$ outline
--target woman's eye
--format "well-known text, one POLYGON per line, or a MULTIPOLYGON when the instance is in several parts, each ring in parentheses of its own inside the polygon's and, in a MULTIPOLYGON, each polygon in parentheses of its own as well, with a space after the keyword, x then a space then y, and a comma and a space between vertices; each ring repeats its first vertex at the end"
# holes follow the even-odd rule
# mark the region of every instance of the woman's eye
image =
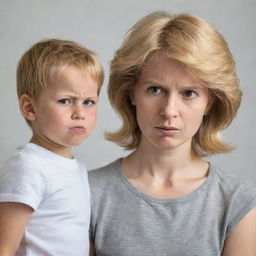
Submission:
POLYGON ((161 88, 160 88, 156 86, 151 86, 153 87, 149 87, 148 90, 150 93, 157 94, 161 92, 161 88))
POLYGON ((70 104, 71 102, 71 100, 69 99, 62 99, 57 101, 60 103, 63 104, 70 104))
POLYGON ((95 103, 95 101, 91 100, 86 100, 82 103, 87 106, 92 105, 96 104, 95 103))
POLYGON ((183 94, 185 97, 190 98, 194 98, 198 96, 198 95, 195 91, 191 90, 186 90, 183 94))

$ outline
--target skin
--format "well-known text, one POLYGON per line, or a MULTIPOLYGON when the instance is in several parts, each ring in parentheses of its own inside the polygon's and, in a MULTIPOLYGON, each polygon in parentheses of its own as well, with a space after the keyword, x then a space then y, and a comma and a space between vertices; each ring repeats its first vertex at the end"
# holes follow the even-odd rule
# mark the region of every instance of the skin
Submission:
POLYGON ((226 240, 222 256, 238 256, 242 255, 249 256, 256 256, 256 208, 254 208, 246 215, 234 229, 230 234, 226 240))
POLYGON ((33 209, 26 205, 18 203, 11 203, 5 202, 7 203, 0 203, 0 256, 11 256, 15 255, 15 253, 19 245, 23 235, 26 226, 33 213, 33 209))
POLYGON ((90 247, 89 256, 95 256, 96 255, 94 243, 91 241, 90 242, 90 247))
POLYGON ((143 70, 140 77, 139 81, 136 85, 132 99, 135 105, 138 124, 142 133, 141 141, 137 149, 122 161, 122 167, 125 175, 136 188, 152 196, 159 198, 172 198, 179 197, 192 192, 200 186, 205 180, 207 176, 208 167, 208 163, 195 154, 192 150, 191 144, 192 138, 199 128, 204 115, 207 111, 211 101, 209 97, 208 88, 202 85, 185 69, 183 65, 169 58, 165 54, 154 56, 143 70))
POLYGON ((33 108, 33 113, 27 113, 23 112, 24 117, 32 121, 33 135, 31 142, 32 142, 52 151, 65 157, 72 158, 71 149, 74 146, 80 145, 90 134, 94 127, 96 122, 97 112, 96 104, 98 100, 98 87, 97 83, 88 73, 81 69, 76 67, 69 67, 60 74, 52 84, 42 91, 37 101, 32 99, 27 95, 23 95, 24 98, 21 98, 21 109, 23 109, 23 105, 27 103, 29 108, 33 108), (28 114, 31 116, 26 116, 28 114))
MULTIPOLYGON (((193 137, 198 130, 202 121, 203 117, 211 107, 212 100, 209 96, 208 89, 202 85, 186 70, 182 64, 169 58, 163 53, 151 58, 149 64, 143 69, 139 80, 135 87, 131 100, 136 109, 137 121, 142 134, 140 143, 137 149, 132 153, 122 160, 121 165, 124 176, 139 190, 155 198, 174 198, 181 197, 192 192, 201 186, 207 178, 208 174, 208 163, 193 152, 191 144, 193 137)), ((231 233, 227 239, 224 247, 223 256, 256 256, 256 209, 253 209, 246 215, 231 233)), ((91 256, 96 255, 93 243, 91 243, 91 256)))
POLYGON ((206 113, 209 100, 208 92, 208 88, 202 85, 190 75, 182 65, 176 61, 170 59, 163 54, 159 56, 156 55, 143 70, 139 81, 135 87, 133 101, 136 107, 136 111, 138 124, 142 133, 141 145, 146 144, 163 150, 179 148, 180 145, 186 144, 189 149, 191 149, 191 142, 192 138, 199 128, 204 114, 206 113))
MULTIPOLYGON (((36 101, 27 94, 20 96, 20 108, 21 112, 26 119, 30 120, 32 124, 33 136, 30 141, 66 158, 72 158, 71 148, 80 144, 89 136, 95 125, 97 113, 98 89, 98 83, 90 76, 86 70, 75 67, 69 67, 62 72, 48 87, 42 90, 39 97, 36 101)), ((0 203, 0 256, 10 256, 14 255, 20 243, 27 225, 33 213, 33 209, 26 205, 18 203, 0 203)))

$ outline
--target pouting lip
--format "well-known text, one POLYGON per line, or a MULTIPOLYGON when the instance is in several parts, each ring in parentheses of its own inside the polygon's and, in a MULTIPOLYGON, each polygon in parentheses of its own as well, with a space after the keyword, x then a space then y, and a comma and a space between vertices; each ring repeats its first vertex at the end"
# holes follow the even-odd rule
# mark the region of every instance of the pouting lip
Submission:
POLYGON ((76 125, 78 126, 73 126, 69 128, 72 130, 85 130, 85 127, 84 126, 76 125))
POLYGON ((177 127, 167 126, 156 126, 155 128, 159 129, 168 130, 177 130, 177 131, 181 129, 175 128, 177 127))

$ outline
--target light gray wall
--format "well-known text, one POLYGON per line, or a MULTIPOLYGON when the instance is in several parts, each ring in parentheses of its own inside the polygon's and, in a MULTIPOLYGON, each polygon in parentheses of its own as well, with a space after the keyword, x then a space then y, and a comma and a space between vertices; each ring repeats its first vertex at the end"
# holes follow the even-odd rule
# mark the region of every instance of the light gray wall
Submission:
MULTIPOLYGON (((32 134, 19 114, 16 96, 15 79, 16 65, 23 52, 37 41, 46 38, 55 37, 77 41, 98 52, 99 59, 103 63, 107 79, 109 62, 113 56, 114 51, 119 47, 125 32, 141 17, 154 10, 165 10, 173 13, 190 12, 204 18, 221 32, 228 42, 237 64, 237 70, 241 83, 241 87, 244 93, 243 101, 237 117, 230 127, 224 133, 224 138, 238 147, 230 154, 220 155, 210 158, 226 171, 234 172, 247 177, 256 183, 256 117, 256 91, 255 87, 256 47, 256 0, 250 0, 154 0, 23 0, 0 0, 0 84, 1 88, 0 105, 0 165, 15 151, 16 147, 26 143, 32 134)), ((76 155, 84 160, 88 168, 98 167, 128 153, 112 143, 103 140, 103 131, 108 130, 114 130, 119 126, 120 122, 110 106, 106 94, 106 78, 101 95, 98 122, 93 135, 82 145, 74 150, 76 155)))

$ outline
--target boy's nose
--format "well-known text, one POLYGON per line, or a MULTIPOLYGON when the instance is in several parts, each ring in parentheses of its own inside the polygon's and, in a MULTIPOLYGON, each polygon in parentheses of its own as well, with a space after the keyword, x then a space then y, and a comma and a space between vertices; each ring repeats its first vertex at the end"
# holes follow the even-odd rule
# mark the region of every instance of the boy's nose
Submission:
POLYGON ((79 108, 76 108, 73 112, 71 118, 75 120, 78 119, 82 120, 85 119, 85 115, 83 111, 79 108))

